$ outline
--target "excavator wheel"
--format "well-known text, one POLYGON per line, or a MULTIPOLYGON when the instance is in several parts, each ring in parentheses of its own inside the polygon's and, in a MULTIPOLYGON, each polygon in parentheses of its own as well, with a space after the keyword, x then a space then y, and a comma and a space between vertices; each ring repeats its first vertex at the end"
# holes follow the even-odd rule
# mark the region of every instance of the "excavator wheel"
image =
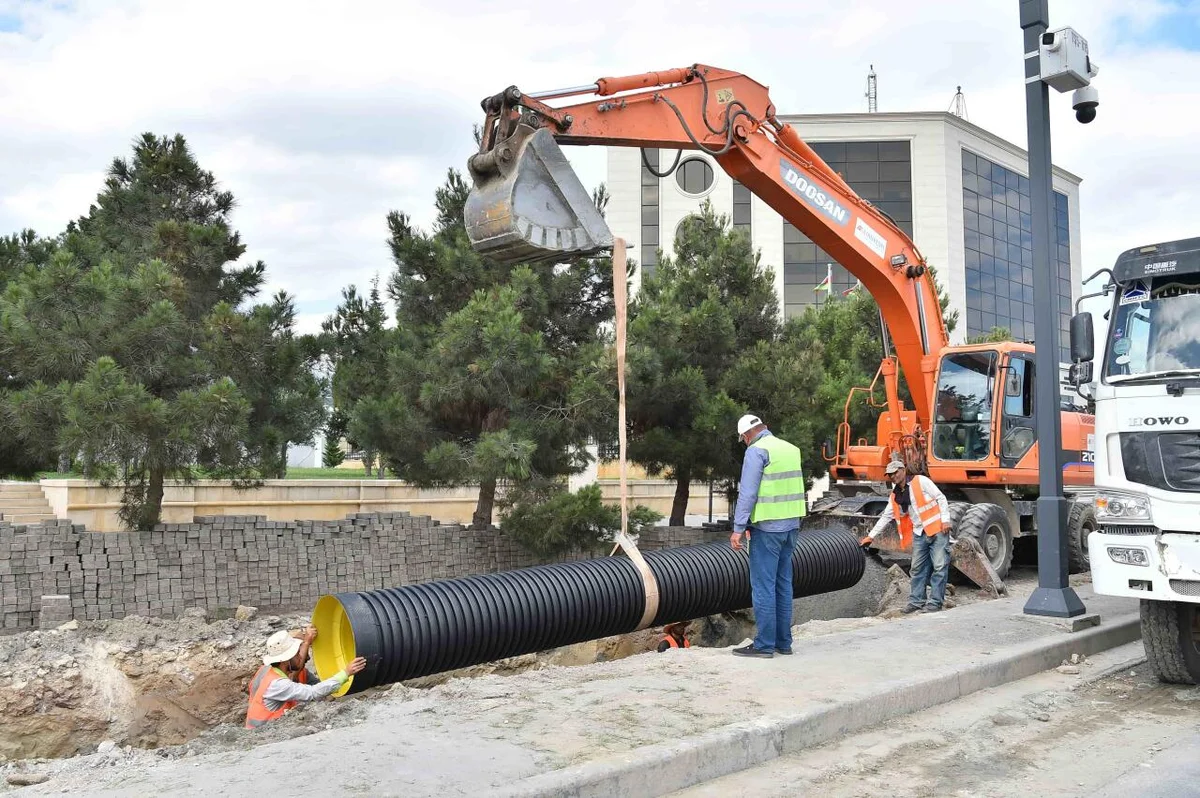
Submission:
POLYGON ((971 505, 962 515, 960 521, 955 525, 957 538, 971 537, 979 544, 992 568, 1000 579, 1004 579, 1010 570, 1013 553, 1013 538, 1007 513, 999 505, 988 503, 971 505))
POLYGON ((954 531, 957 538, 960 523, 963 516, 972 505, 968 502, 952 501, 949 504, 949 524, 954 531))
POLYGON ((1068 519, 1068 557, 1069 573, 1073 574, 1086 572, 1090 570, 1090 564, 1088 548, 1088 535, 1097 529, 1094 512, 1090 504, 1082 502, 1073 502, 1070 508, 1068 519))

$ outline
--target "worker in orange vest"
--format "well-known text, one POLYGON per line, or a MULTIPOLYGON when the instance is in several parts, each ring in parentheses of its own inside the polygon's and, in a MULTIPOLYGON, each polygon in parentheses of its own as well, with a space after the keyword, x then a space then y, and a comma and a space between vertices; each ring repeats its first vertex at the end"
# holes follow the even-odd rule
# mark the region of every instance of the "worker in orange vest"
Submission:
POLYGON ((912 548, 910 597, 903 613, 908 614, 921 610, 928 612, 940 611, 943 607, 949 569, 950 521, 948 500, 942 491, 927 477, 920 475, 909 477, 904 463, 893 460, 885 469, 893 487, 888 504, 869 534, 859 542, 865 548, 870 545, 876 535, 891 521, 896 520, 902 544, 911 543, 912 548))
POLYGON ((352 676, 365 668, 366 662, 363 657, 355 658, 345 669, 318 684, 315 674, 307 666, 310 647, 317 634, 315 627, 310 626, 297 636, 284 630, 274 633, 267 641, 261 666, 251 680, 248 690, 249 698, 245 727, 253 729, 281 716, 301 702, 318 700, 332 694, 352 676))
POLYGON ((663 652, 671 648, 690 648, 690 643, 687 639, 686 632, 688 624, 684 623, 674 623, 666 625, 663 629, 664 635, 657 648, 657 652, 663 652))

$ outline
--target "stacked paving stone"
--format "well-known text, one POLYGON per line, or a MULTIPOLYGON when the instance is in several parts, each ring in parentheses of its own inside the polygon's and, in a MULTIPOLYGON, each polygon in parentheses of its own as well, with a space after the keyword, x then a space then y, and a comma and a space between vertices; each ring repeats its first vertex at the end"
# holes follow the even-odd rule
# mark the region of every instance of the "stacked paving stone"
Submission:
POLYGON ((642 534, 639 540, 639 548, 648 551, 719 541, 728 541, 730 531, 713 528, 706 529, 678 526, 665 526, 655 527, 642 534))
MULTIPOLYGON (((91 621, 136 615, 172 617, 193 606, 217 611, 245 604, 267 609, 308 609, 323 594, 370 590, 533 566, 543 562, 495 529, 471 530, 402 512, 356 514, 337 521, 269 521, 260 516, 197 517, 191 524, 164 524, 149 532, 88 533, 84 527, 63 521, 21 527, 0 522, 0 630, 53 628, 72 619, 91 621)), ((724 534, 678 527, 657 527, 642 535, 640 545, 648 550, 724 538, 724 534)), ((562 559, 578 560, 608 552, 576 552, 562 559)))
MULTIPOLYGON (((0 523, 0 629, 35 628, 43 595, 71 595, 82 586, 82 572, 75 546, 78 531, 67 521, 54 521, 49 524, 30 527, 0 523)), ((58 623, 71 620, 69 614, 58 623)))
POLYGON ((43 630, 53 630, 73 619, 73 613, 70 595, 46 595, 41 597, 39 613, 39 628, 43 630))

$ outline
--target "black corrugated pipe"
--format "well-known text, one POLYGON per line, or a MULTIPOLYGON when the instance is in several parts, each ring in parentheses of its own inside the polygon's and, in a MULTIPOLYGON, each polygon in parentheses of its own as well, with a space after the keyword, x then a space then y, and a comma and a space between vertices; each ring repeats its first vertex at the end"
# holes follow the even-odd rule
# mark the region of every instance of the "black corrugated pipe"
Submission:
MULTIPOLYGON (((366 592, 342 593, 320 597, 312 617, 319 632, 312 651, 320 678, 328 678, 357 656, 365 657, 368 665, 337 694, 358 692, 376 686, 637 630, 646 610, 646 590, 641 573, 630 558, 621 556, 555 564, 366 592)), ((658 610, 650 625, 657 626, 752 607, 748 555, 721 542, 642 553, 659 587, 658 610)), ((802 531, 792 557, 794 597, 798 598, 850 588, 862 578, 866 558, 856 539, 843 528, 802 531)))

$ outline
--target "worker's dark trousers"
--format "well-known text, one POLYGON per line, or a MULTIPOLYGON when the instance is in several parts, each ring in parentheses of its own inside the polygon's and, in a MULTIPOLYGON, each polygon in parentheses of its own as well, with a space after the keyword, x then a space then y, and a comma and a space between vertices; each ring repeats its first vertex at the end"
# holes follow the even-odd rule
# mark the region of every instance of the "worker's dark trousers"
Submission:
POLYGON ((793 594, 792 555, 797 542, 798 528, 787 532, 768 532, 752 526, 750 532, 749 558, 753 605, 757 629, 753 647, 762 651, 789 650, 792 646, 791 626, 793 594))

